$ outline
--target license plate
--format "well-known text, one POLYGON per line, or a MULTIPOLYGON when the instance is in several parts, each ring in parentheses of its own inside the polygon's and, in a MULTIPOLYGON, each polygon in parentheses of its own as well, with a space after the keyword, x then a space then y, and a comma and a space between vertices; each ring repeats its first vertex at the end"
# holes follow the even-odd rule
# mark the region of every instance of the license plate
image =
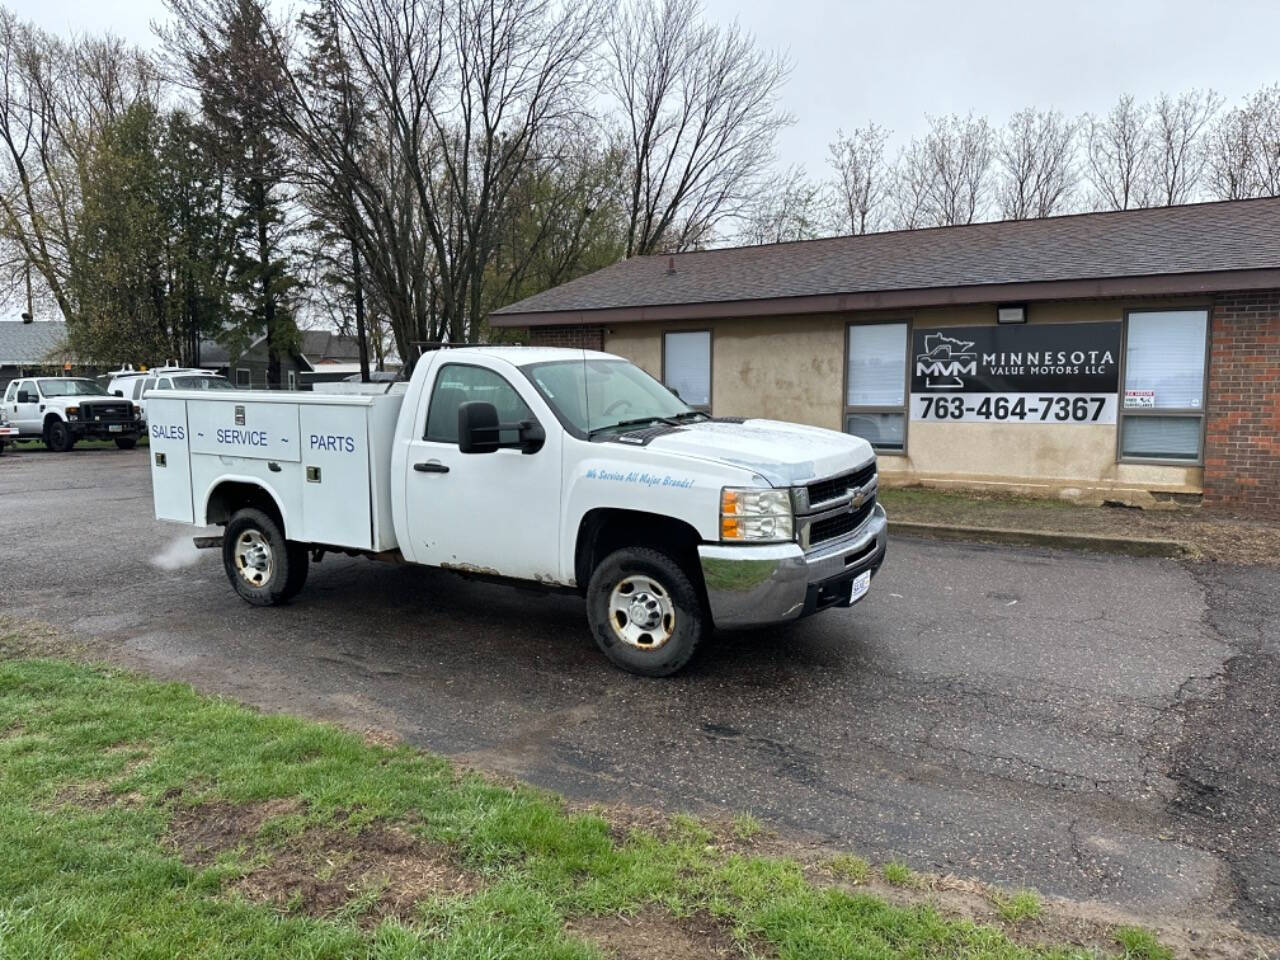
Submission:
POLYGON ((851 586, 850 603, 858 602, 868 592, 871 579, 871 571, 865 571, 853 579, 851 586))
POLYGON ((123 432, 124 426, 120 424, 112 424, 108 426, 109 432, 116 433, 123 432))

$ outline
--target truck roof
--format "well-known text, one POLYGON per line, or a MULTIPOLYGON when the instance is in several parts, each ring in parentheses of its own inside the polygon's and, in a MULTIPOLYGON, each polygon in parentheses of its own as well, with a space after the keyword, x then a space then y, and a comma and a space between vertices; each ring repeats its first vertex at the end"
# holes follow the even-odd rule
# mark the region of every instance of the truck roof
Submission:
POLYGON ((573 348, 526 346, 481 345, 465 348, 468 353, 474 352, 499 358, 517 366, 527 366, 531 364, 567 360, 598 359, 621 359, 614 355, 598 351, 573 348))

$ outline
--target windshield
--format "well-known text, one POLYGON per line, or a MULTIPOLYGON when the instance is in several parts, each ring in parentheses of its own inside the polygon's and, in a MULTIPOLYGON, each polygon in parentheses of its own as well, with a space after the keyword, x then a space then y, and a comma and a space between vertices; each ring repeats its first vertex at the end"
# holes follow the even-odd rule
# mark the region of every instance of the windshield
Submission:
POLYGON ((627 426, 678 418, 685 419, 702 416, 694 411, 648 374, 627 361, 588 359, 546 362, 521 368, 562 420, 586 434, 627 426))
POLYGON ((177 390, 230 390, 235 388, 225 378, 212 376, 176 376, 172 378, 173 388, 177 390))
POLYGON ((73 396, 107 396, 106 391, 98 384, 90 380, 78 379, 41 379, 37 381, 41 392, 45 398, 73 396))

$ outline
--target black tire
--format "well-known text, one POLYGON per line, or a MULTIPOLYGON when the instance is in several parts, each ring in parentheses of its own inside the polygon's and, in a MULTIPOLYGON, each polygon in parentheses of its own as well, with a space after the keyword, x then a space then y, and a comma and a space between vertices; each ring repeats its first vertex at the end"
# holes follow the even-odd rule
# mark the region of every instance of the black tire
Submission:
POLYGON ((679 562, 660 550, 636 547, 618 550, 604 559, 593 572, 586 595, 588 619, 597 644, 608 659, 622 669, 635 674, 652 677, 665 677, 678 672, 690 661, 707 631, 707 623, 699 592, 679 562), (614 600, 615 588, 621 602, 629 595, 641 610, 648 609, 652 619, 647 622, 631 619, 628 612, 615 609, 614 600), (625 591, 630 580, 632 593, 625 591), (635 587, 648 581, 648 586, 635 587))
POLYGON ((47 426, 45 432, 45 445, 52 452, 61 453, 70 451, 75 443, 75 438, 67 424, 60 420, 51 420, 47 426))
POLYGON ((129 436, 123 436, 115 437, 114 440, 117 447, 122 450, 133 450, 137 444, 138 438, 135 434, 129 436))
POLYGON ((284 604, 298 594, 305 584, 309 567, 309 555, 304 545, 286 540, 276 521, 262 510, 245 507, 234 514, 224 530, 223 551, 224 569, 233 588, 246 602, 260 607, 284 604))

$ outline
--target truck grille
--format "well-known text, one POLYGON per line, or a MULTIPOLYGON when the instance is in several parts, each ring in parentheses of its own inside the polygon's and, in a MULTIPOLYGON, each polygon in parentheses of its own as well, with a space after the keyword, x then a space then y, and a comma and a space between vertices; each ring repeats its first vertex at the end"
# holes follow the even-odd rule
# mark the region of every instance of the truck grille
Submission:
POLYGON ((874 460, 869 464, 858 470, 809 484, 807 488, 809 504, 814 507, 826 502, 838 499, 846 494, 848 490, 863 486, 876 476, 876 464, 874 460))
POLYGON ((85 404, 81 406, 81 418, 90 422, 100 422, 129 420, 133 419, 131 404, 122 402, 105 402, 101 403, 85 404))
POLYGON ((803 549, 809 550, 853 533, 869 519, 877 501, 877 468, 874 460, 863 467, 808 484, 799 499, 797 522, 800 543, 803 549))
POLYGON ((810 547, 835 539, 852 532, 864 523, 870 515, 875 505, 875 498, 873 497, 854 511, 839 514, 813 523, 809 531, 809 543, 810 547))

